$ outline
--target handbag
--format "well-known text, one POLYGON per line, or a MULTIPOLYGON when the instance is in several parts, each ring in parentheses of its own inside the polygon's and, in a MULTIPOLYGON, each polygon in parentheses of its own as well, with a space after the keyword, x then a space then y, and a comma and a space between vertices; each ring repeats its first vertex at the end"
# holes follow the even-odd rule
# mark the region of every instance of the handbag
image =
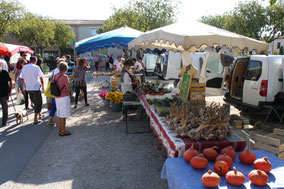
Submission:
POLYGON ((17 99, 16 103, 17 105, 21 105, 25 103, 25 101, 23 95, 20 93, 17 94, 17 99))
POLYGON ((44 93, 45 95, 46 96, 51 98, 55 98, 55 96, 51 94, 51 85, 52 81, 49 81, 48 85, 44 93))

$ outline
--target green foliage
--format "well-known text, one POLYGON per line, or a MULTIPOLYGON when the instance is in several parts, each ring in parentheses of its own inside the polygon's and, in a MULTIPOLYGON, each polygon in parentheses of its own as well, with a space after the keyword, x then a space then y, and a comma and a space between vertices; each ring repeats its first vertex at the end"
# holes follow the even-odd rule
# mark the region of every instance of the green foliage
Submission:
POLYGON ((23 6, 19 3, 16 1, 9 1, 1 0, 0 3, 0 41, 4 41, 4 37, 7 33, 9 29, 9 27, 17 23, 17 22, 23 15, 25 11, 23 6))
POLYGON ((251 0, 253 1, 245 2, 246 3, 240 2, 231 12, 226 12, 222 15, 208 16, 202 16, 200 20, 201 22, 221 28, 243 35, 256 39, 260 40, 264 40, 268 43, 278 38, 283 35, 284 27, 284 4, 282 0, 270 0, 270 6, 264 7, 257 1, 251 0))
POLYGON ((54 22, 55 26, 55 30, 53 43, 55 47, 58 47, 60 49, 64 49, 72 46, 73 45, 72 43, 75 38, 75 34, 70 26, 65 24, 61 22, 56 21, 54 22))
POLYGON ((176 18, 177 8, 179 1, 175 0, 162 0, 164 1, 156 0, 135 0, 133 1, 129 1, 126 5, 121 8, 114 8, 114 14, 106 20, 102 28, 99 29, 98 32, 101 33, 105 32, 122 27, 126 24, 126 25, 130 27, 144 32, 157 28, 170 24, 174 22, 176 18))
POLYGON ((18 24, 13 26, 12 34, 19 42, 23 42, 25 45, 30 46, 35 45, 41 50, 46 47, 50 47, 51 43, 54 39, 55 30, 55 26, 54 21, 50 20, 50 19, 35 15, 31 13, 27 13, 24 18, 20 20, 18 24))

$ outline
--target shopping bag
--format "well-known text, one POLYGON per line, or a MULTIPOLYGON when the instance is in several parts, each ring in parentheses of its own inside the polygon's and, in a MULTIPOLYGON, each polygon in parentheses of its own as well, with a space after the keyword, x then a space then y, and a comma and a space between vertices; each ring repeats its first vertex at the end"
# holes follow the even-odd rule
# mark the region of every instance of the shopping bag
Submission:
POLYGON ((18 93, 17 98, 16 104, 19 105, 21 105, 25 103, 25 101, 23 95, 20 93, 18 93))
POLYGON ((51 98, 55 98, 55 97, 53 94, 52 96, 50 92, 51 86, 52 81, 51 80, 48 84, 48 85, 44 93, 45 95, 46 96, 51 98))

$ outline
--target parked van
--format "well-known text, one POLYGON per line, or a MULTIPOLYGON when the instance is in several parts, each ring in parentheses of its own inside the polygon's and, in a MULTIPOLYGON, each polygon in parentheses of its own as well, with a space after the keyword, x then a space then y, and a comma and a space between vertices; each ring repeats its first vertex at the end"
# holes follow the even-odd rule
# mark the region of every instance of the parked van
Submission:
POLYGON ((224 100, 237 108, 241 110, 252 111, 261 111, 265 108, 262 106, 264 102, 274 102, 274 96, 279 92, 283 91, 283 69, 282 64, 284 57, 283 55, 253 55, 249 57, 243 57, 236 59, 235 64, 232 71, 230 84, 229 91, 225 94, 225 98, 224 100))

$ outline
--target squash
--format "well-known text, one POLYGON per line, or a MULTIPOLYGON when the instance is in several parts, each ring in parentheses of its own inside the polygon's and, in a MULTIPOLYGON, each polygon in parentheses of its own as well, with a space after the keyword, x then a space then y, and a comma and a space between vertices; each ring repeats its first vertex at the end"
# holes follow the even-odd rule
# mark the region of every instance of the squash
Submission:
POLYGON ((260 170, 265 171, 263 172, 269 173, 271 171, 272 167, 272 165, 269 160, 268 157, 264 157, 259 159, 258 159, 254 161, 254 168, 260 170))
POLYGON ((202 181, 203 185, 205 185, 207 187, 216 187, 218 186, 220 182, 220 178, 218 174, 215 173, 210 170, 207 170, 209 171, 205 173, 202 177, 202 181))
POLYGON ((230 168, 233 164, 233 162, 232 158, 225 153, 221 155, 220 155, 216 158, 216 162, 221 161, 225 161, 228 165, 230 168))
POLYGON ((223 161, 218 161, 214 164, 214 168, 213 166, 215 172, 219 175, 225 175, 229 170, 229 164, 228 166, 227 162, 223 161))
POLYGON ((218 147, 216 146, 214 146, 210 148, 205 148, 202 152, 207 159, 210 160, 215 161, 215 160, 218 155, 217 151, 214 149, 218 149, 218 147))
POLYGON ((199 152, 193 148, 193 143, 191 147, 192 148, 190 148, 184 152, 183 156, 186 161, 189 162, 190 162, 191 159, 195 156, 199 154, 199 152))
POLYGON ((232 168, 235 170, 227 172, 226 176, 225 176, 228 183, 232 185, 239 186, 243 184, 245 180, 245 176, 234 167, 232 168))
POLYGON ((202 155, 204 154, 200 154, 196 156, 194 156, 190 161, 190 165, 191 163, 192 167, 199 169, 201 169, 206 168, 208 164, 208 160, 202 155))
POLYGON ((268 175, 263 171, 259 170, 252 170, 248 175, 248 177, 252 184, 259 186, 265 186, 267 183, 269 179, 268 175))
POLYGON ((228 147, 222 149, 220 153, 220 154, 224 154, 225 153, 231 157, 233 161, 234 159, 236 155, 236 154, 232 146, 228 146, 228 147))
POLYGON ((238 157, 240 161, 241 162, 247 164, 251 164, 256 160, 256 156, 252 151, 248 150, 245 150, 241 152, 240 153, 238 157))

